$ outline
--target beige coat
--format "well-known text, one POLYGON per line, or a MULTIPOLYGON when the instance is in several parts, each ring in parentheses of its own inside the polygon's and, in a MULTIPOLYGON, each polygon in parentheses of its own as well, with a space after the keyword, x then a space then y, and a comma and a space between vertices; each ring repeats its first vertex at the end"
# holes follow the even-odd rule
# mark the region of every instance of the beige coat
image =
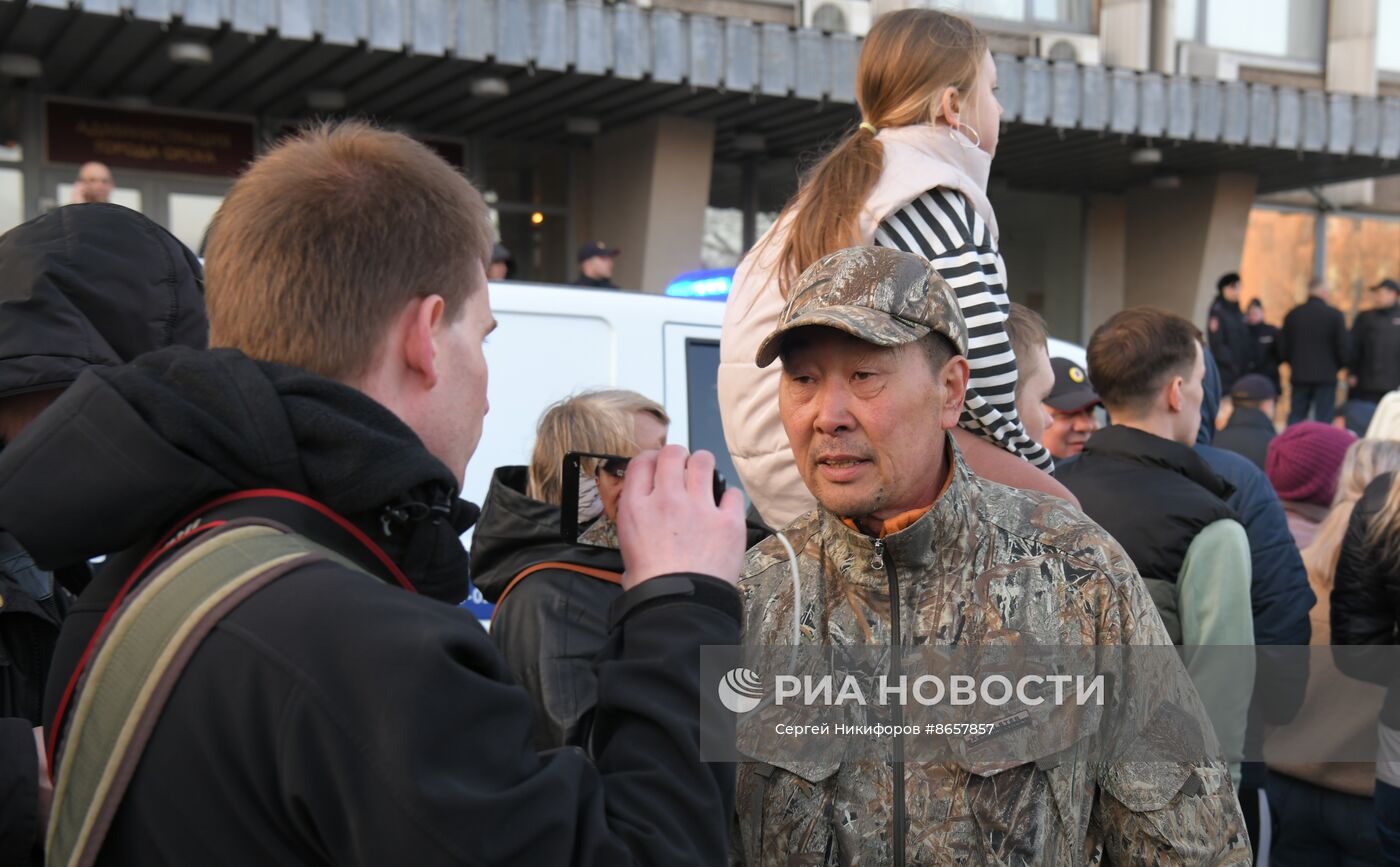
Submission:
MULTIPOLYGON (((816 505, 798 473, 780 417, 778 402, 779 366, 759 369, 753 361, 759 344, 774 328, 783 307, 776 265, 790 220, 782 220, 764 235, 738 268, 727 304, 721 342, 718 395, 727 445, 743 487, 768 525, 780 528, 816 505)), ((860 214, 862 242, 870 245, 882 220, 933 188, 954 189, 971 203, 996 240, 999 234, 996 219, 985 192, 991 161, 990 155, 955 141, 946 126, 921 125, 881 130, 877 137, 884 149, 885 169, 860 214)))

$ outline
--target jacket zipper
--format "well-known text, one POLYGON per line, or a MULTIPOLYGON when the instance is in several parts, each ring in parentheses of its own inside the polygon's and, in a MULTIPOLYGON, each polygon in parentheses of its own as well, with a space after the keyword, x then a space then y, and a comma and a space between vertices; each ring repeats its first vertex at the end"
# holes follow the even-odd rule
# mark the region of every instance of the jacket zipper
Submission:
MULTIPOLYGON (((902 671, 900 619, 900 598, 898 578, 893 560, 885 560, 885 545, 883 539, 875 539, 874 544, 874 555, 871 565, 877 569, 883 567, 887 573, 891 610, 891 643, 890 678, 897 683, 902 671)), ((894 815, 893 842, 895 867, 904 867, 906 856, 906 814, 903 745, 902 735, 896 734, 894 738, 894 755, 892 765, 894 792, 894 815)), ((896 703, 893 710, 893 722, 897 732, 903 723, 902 706, 896 703)))

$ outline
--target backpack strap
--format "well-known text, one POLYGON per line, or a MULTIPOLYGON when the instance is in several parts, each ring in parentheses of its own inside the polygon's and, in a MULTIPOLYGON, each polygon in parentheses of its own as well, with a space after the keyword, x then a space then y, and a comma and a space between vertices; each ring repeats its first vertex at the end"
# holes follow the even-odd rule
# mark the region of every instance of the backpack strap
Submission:
POLYGON ((147 742, 178 679, 202 641, 228 612, 279 576, 315 561, 333 561, 372 580, 379 580, 343 556, 276 526, 249 517, 218 526, 178 552, 123 602, 92 647, 90 660, 81 680, 58 764, 53 806, 46 842, 46 863, 58 867, 89 867, 94 863, 147 742))
POLYGON ((509 593, 525 578, 537 572, 547 570, 558 570, 574 572, 617 585, 621 586, 621 573, 605 570, 586 567, 564 562, 544 562, 529 567, 521 571, 510 581, 496 601, 492 614, 492 623, 509 593))

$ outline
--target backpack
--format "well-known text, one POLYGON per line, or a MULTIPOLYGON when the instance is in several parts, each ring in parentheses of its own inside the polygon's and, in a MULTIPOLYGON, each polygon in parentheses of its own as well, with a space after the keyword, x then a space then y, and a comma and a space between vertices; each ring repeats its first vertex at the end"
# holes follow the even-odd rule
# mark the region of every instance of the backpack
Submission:
POLYGON ((142 560, 111 603, 69 681, 49 732, 48 753, 55 780, 53 807, 45 843, 46 863, 55 867, 90 867, 95 861, 154 727, 185 666, 221 619, 257 591, 289 572, 314 562, 335 562, 367 580, 381 580, 375 572, 385 570, 411 591, 407 578, 367 536, 324 505, 288 491, 261 490, 237 493, 212 502, 185 519, 142 560), (300 517, 310 516, 336 541, 352 538, 362 546, 352 558, 256 513, 290 509, 300 517), (63 749, 55 755, 58 736, 68 717, 63 749), (368 554, 385 569, 367 569, 368 554))

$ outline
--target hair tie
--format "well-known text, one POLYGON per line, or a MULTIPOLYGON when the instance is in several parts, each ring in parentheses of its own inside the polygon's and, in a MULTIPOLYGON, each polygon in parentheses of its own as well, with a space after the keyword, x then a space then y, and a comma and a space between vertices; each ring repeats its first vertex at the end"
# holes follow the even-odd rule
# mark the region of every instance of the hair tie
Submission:
POLYGON ((859 129, 870 132, 869 133, 873 136, 878 134, 879 130, 874 125, 869 122, 863 122, 859 124, 859 129))

